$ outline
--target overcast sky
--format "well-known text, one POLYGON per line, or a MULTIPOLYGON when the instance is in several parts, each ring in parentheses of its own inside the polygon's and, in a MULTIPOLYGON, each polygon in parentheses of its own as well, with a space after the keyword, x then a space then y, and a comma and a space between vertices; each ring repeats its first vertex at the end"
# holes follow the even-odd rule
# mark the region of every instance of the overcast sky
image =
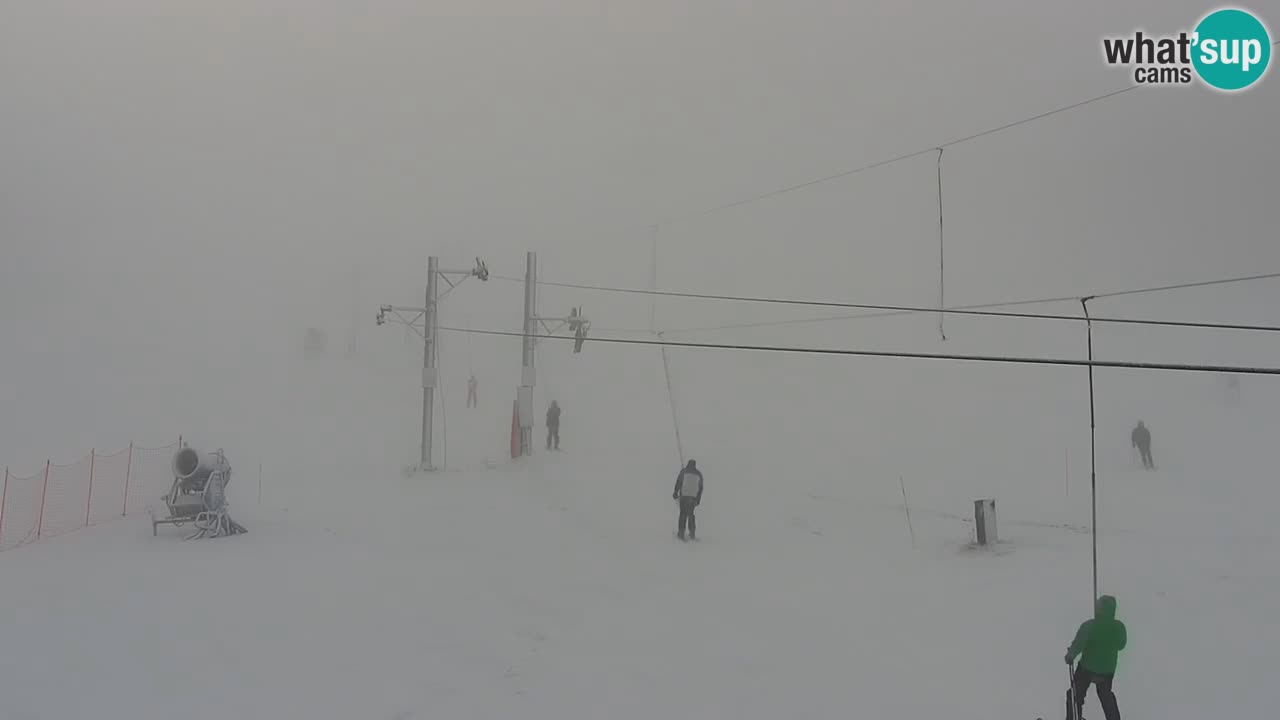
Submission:
MULTIPOLYGON (((116 369, 173 352, 244 355, 273 342, 296 348, 306 324, 322 325, 340 338, 352 308, 352 273, 360 276, 358 303, 368 317, 379 302, 416 303, 426 255, 435 252, 454 265, 482 255, 496 274, 520 274, 526 249, 541 253, 544 279, 642 285, 650 282, 649 224, 934 145, 1129 85, 1130 75, 1101 62, 1102 35, 1188 30, 1212 5, 1188 0, 915 2, 596 0, 427 1, 222 0, 218 2, 2 0, 0 8, 0 355, 0 413, 12 424, 40 398, 79 393, 81 403, 116 369)), ((1259 87, 1234 97, 1195 87, 1144 89, 946 150, 943 161, 949 302, 974 302, 1094 291, 1279 269, 1280 84, 1273 70, 1259 87)), ((670 288, 930 305, 938 302, 936 157, 928 156, 659 230, 659 285, 670 288)), ((669 328, 763 316, 757 307, 689 311, 670 305, 659 319, 669 328)), ((601 327, 647 324, 647 303, 589 298, 601 327)), ((468 321, 517 327, 519 308, 506 292, 475 300, 468 321)), ((1250 5, 1276 28, 1280 3, 1258 0, 1250 5)), ((585 296, 551 292, 555 303, 583 302, 585 296)))

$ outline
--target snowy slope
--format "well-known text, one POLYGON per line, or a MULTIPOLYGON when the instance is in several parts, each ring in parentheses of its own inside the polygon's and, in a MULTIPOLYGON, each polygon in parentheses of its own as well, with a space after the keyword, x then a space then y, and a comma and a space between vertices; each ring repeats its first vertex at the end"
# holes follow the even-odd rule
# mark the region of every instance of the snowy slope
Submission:
MULTIPOLYGON (((281 458, 267 474, 264 507, 255 507, 252 471, 231 487, 238 515, 251 533, 226 540, 183 543, 179 529, 152 538, 144 521, 129 519, 0 554, 1 644, 0 691, 14 720, 98 716, 147 720, 174 717, 352 718, 503 717, 738 717, 1027 718, 1061 713, 1064 645, 1090 603, 1087 478, 1074 434, 1068 497, 1061 443, 1040 442, 1079 425, 1075 377, 890 365, 877 382, 866 382, 865 361, 742 355, 729 368, 706 351, 674 350, 669 358, 682 442, 708 473, 699 544, 677 543, 670 491, 678 461, 661 357, 656 350, 597 344, 575 357, 560 343, 542 346, 539 407, 554 395, 564 407, 563 450, 513 464, 503 461, 511 400, 496 389, 471 413, 457 391, 447 396, 452 469, 427 477, 399 473, 415 452, 412 357, 376 372, 342 363, 314 366, 291 380, 296 432, 278 444, 281 458), (971 500, 995 495, 1007 544, 997 554, 969 550, 971 500), (950 406, 925 400, 959 371, 992 399, 965 424, 963 392, 950 406), (1046 399, 1029 386, 1071 397, 1070 418, 1037 410, 1046 399), (903 399, 872 419, 851 411, 887 391, 903 399), (914 546, 902 510, 899 475, 911 495, 914 546), (936 439, 916 453, 907 426, 936 439)), ((1144 474, 1126 452, 1124 419, 1113 418, 1100 446, 1103 489, 1102 590, 1115 593, 1133 639, 1117 688, 1124 711, 1139 717, 1264 714, 1271 705, 1266 678, 1280 660, 1269 600, 1280 587, 1266 510, 1276 493, 1261 478, 1269 433, 1263 401, 1216 402, 1213 383, 1164 380, 1172 404, 1197 408, 1198 424, 1151 418, 1160 472, 1144 474)))

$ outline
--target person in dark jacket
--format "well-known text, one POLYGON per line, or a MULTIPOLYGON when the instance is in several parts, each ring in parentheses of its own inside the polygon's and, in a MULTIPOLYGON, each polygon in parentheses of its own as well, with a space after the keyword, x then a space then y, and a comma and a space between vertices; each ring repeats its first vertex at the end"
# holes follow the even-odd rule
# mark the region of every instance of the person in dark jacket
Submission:
POLYGON ((561 410, 557 402, 553 400, 548 408, 546 416, 547 436, 547 449, 551 449, 553 445, 553 439, 555 449, 559 449, 559 444, 560 440, 559 433, 561 410))
POLYGON ((687 526, 689 539, 696 539, 696 521, 694 513, 695 508, 699 505, 703 494, 704 485, 702 473, 696 466, 696 461, 691 459, 678 474, 673 493, 673 499, 679 501, 678 538, 684 540, 687 526))
POLYGON ((1118 653, 1127 646, 1127 631, 1125 625, 1116 618, 1116 598, 1109 595, 1103 595, 1095 602, 1095 616, 1080 626, 1065 656, 1065 660, 1070 666, 1078 656, 1080 660, 1072 677, 1072 687, 1067 696, 1067 720, 1080 720, 1087 689, 1091 684, 1095 686, 1106 720, 1121 720, 1112 685, 1118 662, 1118 653))
POLYGON ((1144 468, 1149 469, 1154 469, 1154 464, 1151 451, 1151 435, 1149 430, 1141 419, 1131 433, 1131 445, 1139 450, 1144 468))

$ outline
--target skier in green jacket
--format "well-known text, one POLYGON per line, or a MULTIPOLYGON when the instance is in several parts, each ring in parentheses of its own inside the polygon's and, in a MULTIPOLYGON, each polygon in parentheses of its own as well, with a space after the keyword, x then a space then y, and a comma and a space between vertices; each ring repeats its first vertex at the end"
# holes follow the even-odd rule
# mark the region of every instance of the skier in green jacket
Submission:
POLYGON ((1067 696, 1067 720, 1080 720, 1086 693, 1090 684, 1095 686, 1106 720, 1121 720, 1112 684, 1117 665, 1118 653, 1127 646, 1127 633, 1125 625, 1116 618, 1116 599, 1109 595, 1103 595, 1095 602, 1095 617, 1080 626, 1065 656, 1066 663, 1071 665, 1079 655, 1080 661, 1073 674, 1072 687, 1067 696))

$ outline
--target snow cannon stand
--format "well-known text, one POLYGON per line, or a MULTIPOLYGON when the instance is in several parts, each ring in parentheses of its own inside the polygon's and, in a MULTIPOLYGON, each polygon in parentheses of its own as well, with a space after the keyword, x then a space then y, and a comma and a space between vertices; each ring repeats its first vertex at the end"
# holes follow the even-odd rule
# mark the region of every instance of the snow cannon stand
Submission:
POLYGON ((158 535, 158 526, 163 523, 181 527, 189 522, 196 530, 187 539, 241 534, 248 531, 229 516, 225 489, 231 477, 231 467, 221 448, 204 456, 188 446, 182 446, 171 459, 174 481, 169 492, 162 499, 168 511, 167 517, 157 517, 155 509, 150 505, 146 508, 153 524, 153 536, 158 535))

